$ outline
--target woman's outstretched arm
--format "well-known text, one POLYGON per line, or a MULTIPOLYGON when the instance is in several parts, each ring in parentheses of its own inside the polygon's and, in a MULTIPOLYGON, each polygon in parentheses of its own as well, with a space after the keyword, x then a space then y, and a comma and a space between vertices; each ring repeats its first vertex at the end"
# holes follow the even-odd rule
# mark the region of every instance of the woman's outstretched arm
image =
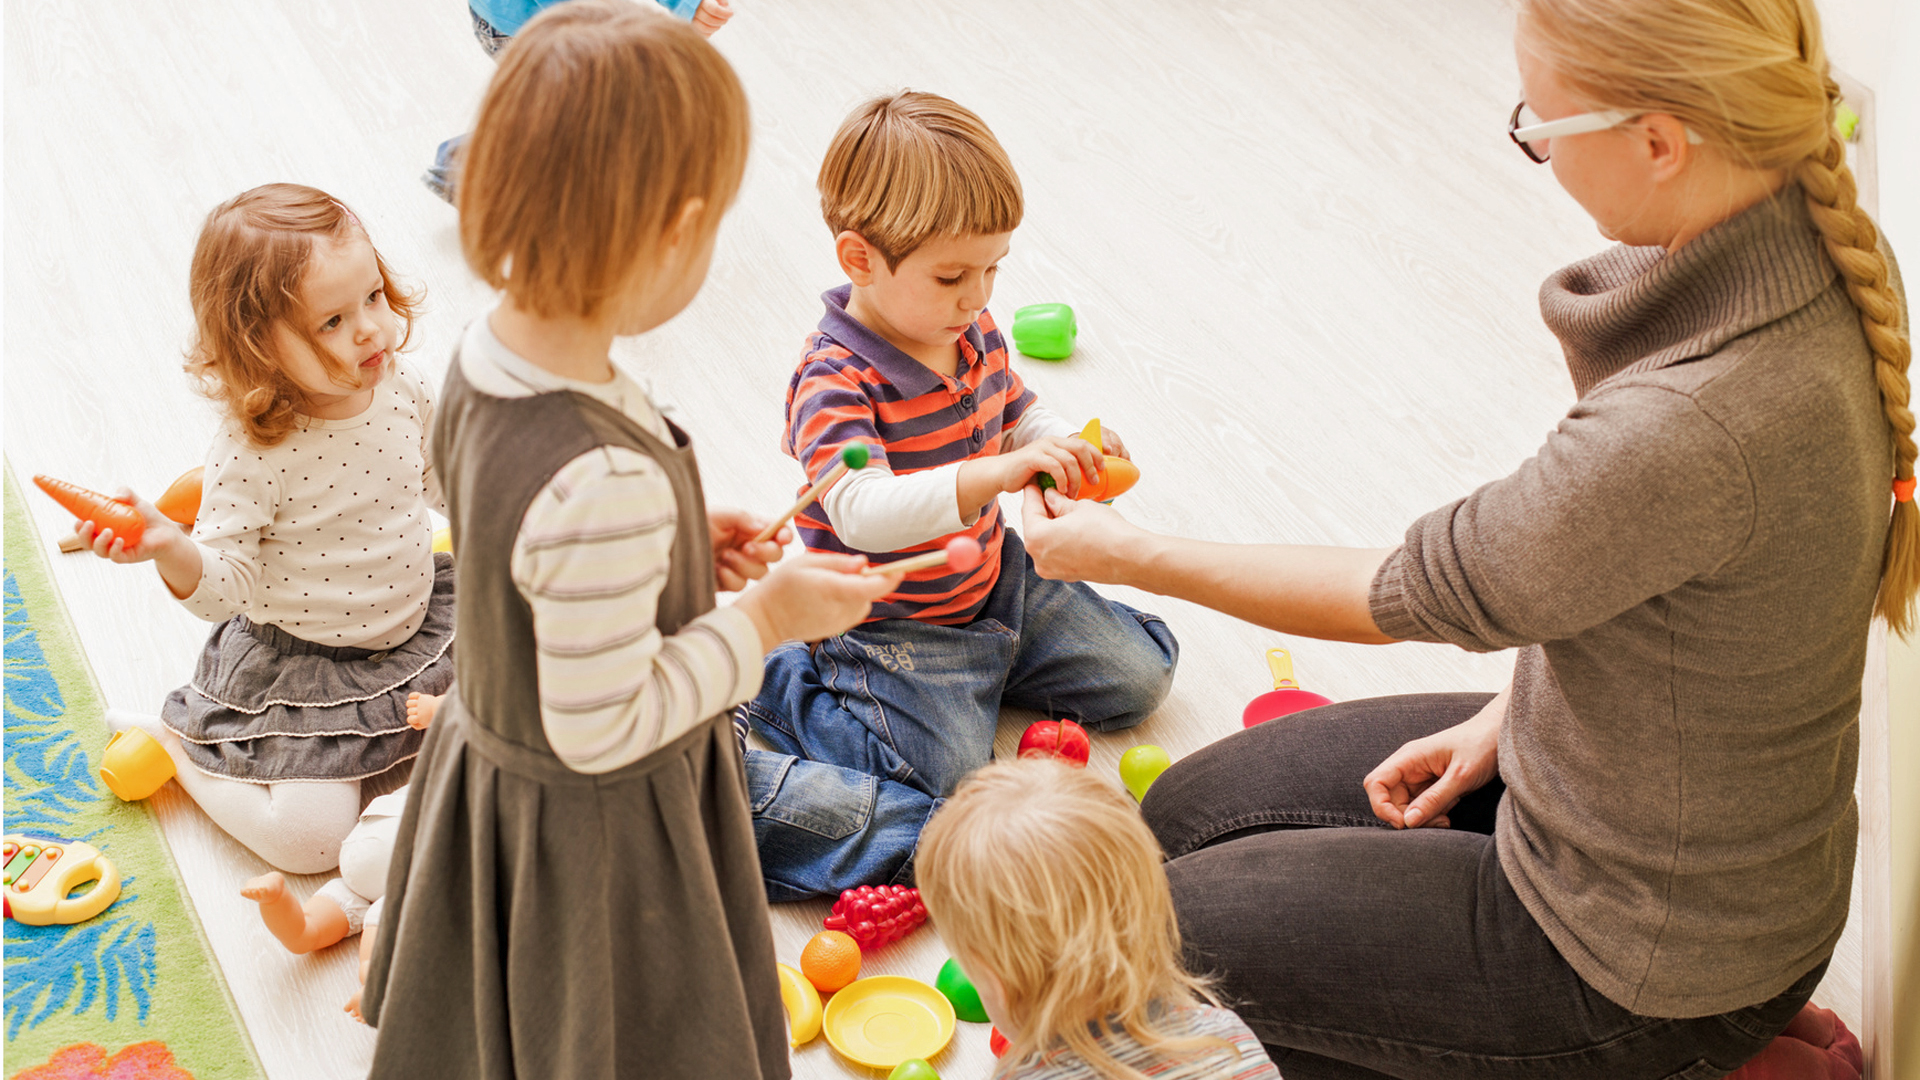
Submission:
POLYGON ((1039 573, 1048 578, 1121 584, 1194 602, 1269 629, 1300 636, 1373 644, 1398 640, 1380 631, 1369 609, 1369 591, 1375 575, 1392 550, 1288 545, 1238 545, 1163 536, 1134 526, 1108 505, 1068 500, 1057 492, 1026 488, 1022 536, 1039 573))

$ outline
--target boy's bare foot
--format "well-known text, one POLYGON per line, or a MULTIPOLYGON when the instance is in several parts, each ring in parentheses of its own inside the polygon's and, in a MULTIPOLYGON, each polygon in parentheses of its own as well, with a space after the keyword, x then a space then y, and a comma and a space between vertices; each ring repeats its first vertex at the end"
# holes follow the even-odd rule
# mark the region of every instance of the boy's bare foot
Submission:
POLYGON ((432 695, 413 692, 408 695, 407 710, 407 724, 418 730, 426 730, 431 724, 444 695, 432 695))
POLYGON ((366 1023, 365 1019, 360 1010, 362 991, 357 988, 343 1008, 343 1011, 362 1024, 366 1023))
POLYGON ((334 944, 348 935, 349 927, 345 914, 335 902, 323 896, 315 896, 303 907, 294 897, 281 873, 274 871, 247 881, 241 891, 243 896, 259 904, 262 919, 270 933, 291 952, 300 955, 334 944))

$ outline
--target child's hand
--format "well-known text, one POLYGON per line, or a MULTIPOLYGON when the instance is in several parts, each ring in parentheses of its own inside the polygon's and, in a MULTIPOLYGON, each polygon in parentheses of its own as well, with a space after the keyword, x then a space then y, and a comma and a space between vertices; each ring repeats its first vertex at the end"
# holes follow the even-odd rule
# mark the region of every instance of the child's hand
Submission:
POLYGON ((872 603, 896 589, 904 575, 899 573, 865 575, 860 572, 868 564, 863 556, 808 553, 770 573, 762 583, 744 593, 733 605, 749 614, 760 634, 765 651, 786 640, 818 641, 856 626, 870 612, 872 603))
POLYGON ((703 0, 692 19, 692 26, 705 37, 709 38, 728 22, 735 12, 728 0, 703 0))
POLYGON ((123 487, 114 494, 114 501, 134 507, 145 521, 145 528, 139 542, 131 548, 110 528, 97 528, 92 520, 77 521, 75 532, 97 556, 122 564, 130 564, 152 560, 172 544, 176 542, 174 538, 184 536, 178 525, 163 515, 149 502, 133 494, 130 489, 123 487))
POLYGON ((1000 492, 1019 492, 1043 472, 1051 475, 1057 487, 1076 498, 1084 480, 1092 480, 1099 473, 1104 455, 1084 438, 1072 436, 1039 439, 1016 451, 998 456, 998 461, 1002 468, 1000 492))
POLYGON ((1120 436, 1110 428, 1103 426, 1101 430, 1104 454, 1115 456, 1131 461, 1131 459, 1120 436))
POLYGON ((715 562, 717 588, 723 592, 737 592, 747 587, 748 581, 765 577, 770 564, 781 559, 785 545, 792 539, 792 529, 783 526, 770 541, 750 542, 768 523, 765 519, 739 509, 710 507, 708 513, 711 539, 715 562))
POLYGON ((122 564, 155 561, 161 577, 177 598, 186 598, 196 592, 203 570, 199 549, 179 526, 160 512, 149 502, 136 496, 128 488, 122 487, 114 495, 115 500, 134 507, 143 516, 145 527, 139 542, 131 549, 109 529, 97 529, 92 521, 81 521, 76 527, 76 535, 100 557, 122 564))

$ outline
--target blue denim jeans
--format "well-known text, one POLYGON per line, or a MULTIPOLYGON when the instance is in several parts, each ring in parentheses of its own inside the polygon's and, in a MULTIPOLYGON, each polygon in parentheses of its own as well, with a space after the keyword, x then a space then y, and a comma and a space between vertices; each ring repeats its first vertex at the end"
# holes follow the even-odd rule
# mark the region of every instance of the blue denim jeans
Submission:
POLYGON ((1592 989, 1564 959, 1520 900, 1501 866, 1492 834, 1504 787, 1499 778, 1464 796, 1448 814, 1452 827, 1393 831, 1373 816, 1361 778, 1401 745, 1472 718, 1491 698, 1485 694, 1424 694, 1337 703, 1284 717, 1229 736, 1179 761, 1157 780, 1141 805, 1145 821, 1159 838, 1190 967, 1218 975, 1217 988, 1262 1041, 1287 1080, 1710 1080, 1741 1066, 1784 1028, 1817 987, 1827 963, 1816 965, 1774 998, 1722 1014, 1678 1019, 1635 1014, 1592 989))
POLYGON ((1046 580, 1037 575, 1018 535, 1009 528, 1002 548, 999 578, 975 621, 963 627, 899 619, 873 622, 811 647, 789 642, 768 655, 762 692, 744 708, 752 727, 778 751, 819 762, 828 762, 913 787, 932 797, 947 795, 966 773, 988 762, 1002 705, 1073 719, 1093 731, 1111 731, 1138 725, 1166 697, 1179 654, 1177 643, 1162 619, 1102 597, 1087 585, 1046 580))
MULTIPOLYGON (((444 141, 438 146, 433 163, 422 177, 422 181, 437 195, 449 203, 454 203, 459 166, 456 157, 468 137, 466 133, 444 141)), ((511 36, 500 32, 475 10, 469 9, 476 39, 489 57, 496 57, 502 48, 511 40, 511 36)))
POLYGON ((842 890, 864 884, 913 884, 913 861, 919 834, 934 811, 944 802, 914 788, 838 766, 750 748, 746 753, 748 790, 763 878, 769 901, 780 902, 838 895, 842 890))

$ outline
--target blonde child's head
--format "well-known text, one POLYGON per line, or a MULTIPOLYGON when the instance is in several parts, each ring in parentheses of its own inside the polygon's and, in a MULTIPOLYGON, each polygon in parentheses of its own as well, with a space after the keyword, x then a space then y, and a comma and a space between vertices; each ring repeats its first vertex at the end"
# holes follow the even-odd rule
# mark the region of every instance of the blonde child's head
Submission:
POLYGON ((1163 1010, 1212 999, 1203 982, 1185 971, 1180 962, 1180 937, 1159 847, 1131 800, 1115 786, 1051 758, 994 763, 970 775, 926 827, 916 857, 916 879, 938 933, 978 986, 1010 1043, 1009 1061, 1065 1045, 1108 1077, 1139 1077, 1097 1047, 1095 1027, 1120 1027, 1148 1047, 1179 1055, 1226 1048, 1220 1040, 1164 1037, 1157 1019, 1163 1010))
POLYGON ((358 218, 341 202, 322 191, 302 185, 278 183, 252 188, 211 211, 196 243, 190 271, 190 294, 197 327, 185 367, 254 444, 268 446, 278 443, 323 401, 365 391, 392 366, 382 354, 396 352, 408 343, 418 297, 400 285, 372 245, 358 218), (362 360, 378 359, 363 371, 362 360))
MULTIPOLYGON (((1873 355, 1884 414, 1891 429, 1895 480, 1911 484, 1916 456, 1907 372, 1911 343, 1874 223, 1861 208, 1835 119, 1840 90, 1830 71, 1814 0, 1521 0, 1517 42, 1521 55, 1544 64, 1561 87, 1588 109, 1671 115, 1697 134, 1704 149, 1751 169, 1777 172, 1799 184, 1828 256, 1843 277, 1873 355)), ((1895 504, 1877 610, 1898 631, 1913 629, 1915 592, 1920 591, 1920 517, 1912 501, 1895 504)))
POLYGON ((616 320, 627 333, 636 307, 659 310, 662 296, 683 305, 698 289, 722 214, 738 191, 747 155, 749 126, 745 93, 728 63, 692 27, 629 0, 576 0, 550 7, 526 25, 501 56, 462 160, 458 192, 462 246, 471 269, 520 308, 536 316, 616 320))
POLYGON ((935 94, 905 90, 864 102, 844 121, 831 142, 817 179, 823 215, 834 235, 849 231, 859 234, 883 256, 890 270, 932 238, 1011 233, 1023 217, 1023 191, 1008 155, 980 117, 955 102, 935 94))

